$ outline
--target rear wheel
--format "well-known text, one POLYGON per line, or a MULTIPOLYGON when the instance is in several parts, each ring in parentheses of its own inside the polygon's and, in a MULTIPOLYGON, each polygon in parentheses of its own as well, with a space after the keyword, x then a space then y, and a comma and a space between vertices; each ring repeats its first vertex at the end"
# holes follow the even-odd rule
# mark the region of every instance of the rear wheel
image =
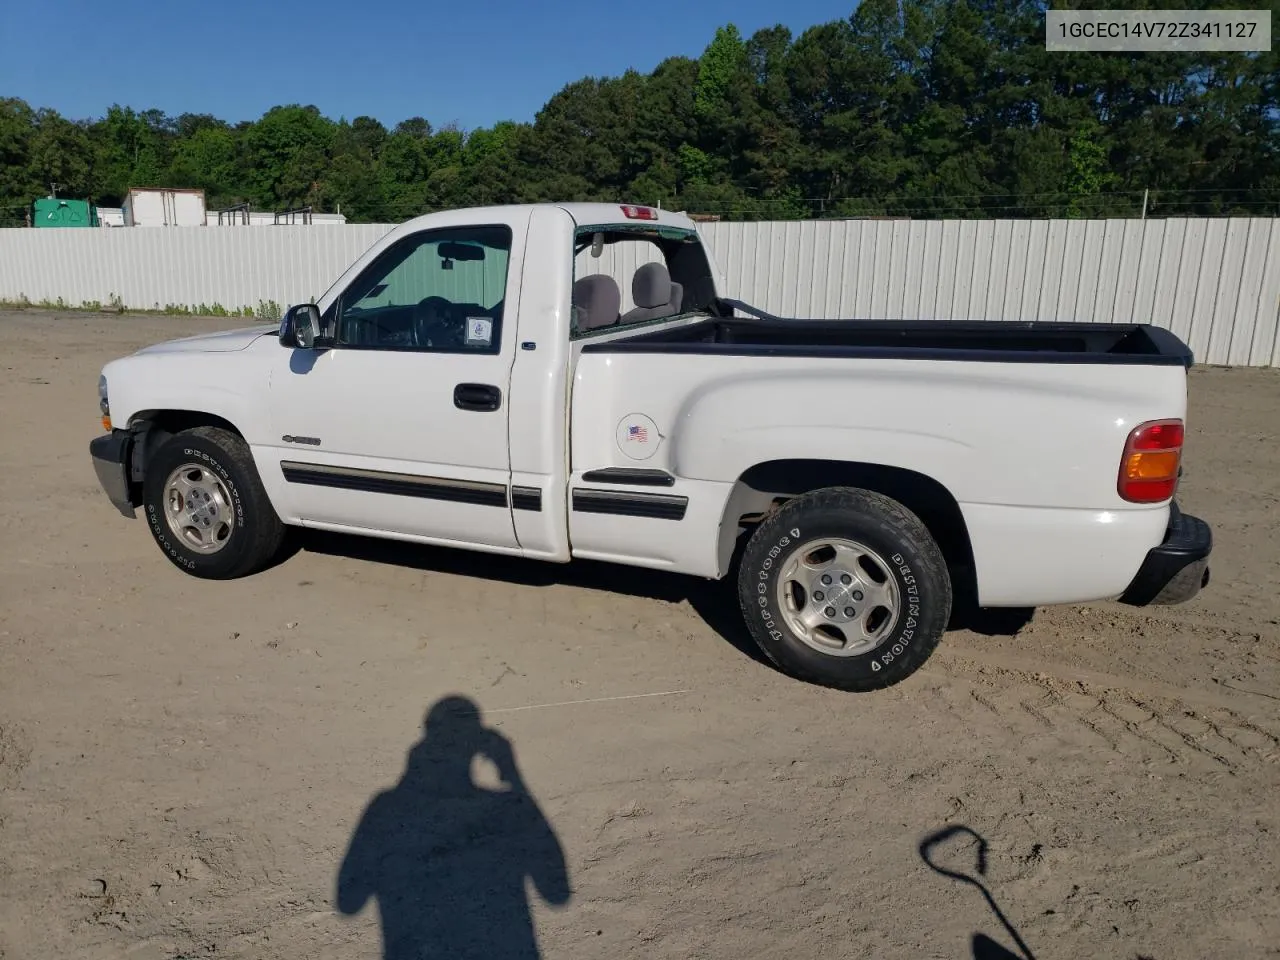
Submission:
POLYGON ((286 531, 269 500, 244 439, 229 431, 212 427, 199 427, 178 433, 163 443, 147 464, 142 501, 152 535, 168 559, 187 574, 208 579, 229 579, 250 574, 268 565, 281 551, 286 531))
POLYGON ((895 685, 919 669, 938 645, 950 616, 952 597, 950 577, 940 548, 918 517, 897 501, 872 491, 836 486, 791 499, 755 530, 744 551, 738 579, 739 600, 748 629, 765 654, 783 671, 805 681, 851 691, 868 691, 895 685))

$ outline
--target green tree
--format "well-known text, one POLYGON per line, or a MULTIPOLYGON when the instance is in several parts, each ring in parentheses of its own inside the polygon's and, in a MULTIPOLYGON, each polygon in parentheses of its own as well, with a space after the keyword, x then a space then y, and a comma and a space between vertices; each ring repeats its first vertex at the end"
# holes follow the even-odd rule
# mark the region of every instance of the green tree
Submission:
POLYGON ((245 133, 246 183, 251 201, 269 209, 295 208, 318 202, 321 195, 320 183, 327 167, 336 125, 322 116, 316 107, 295 105, 273 107, 245 133))
POLYGON ((1103 213, 1096 204, 1097 196, 1114 185, 1119 179, 1111 169, 1106 146, 1102 141, 1100 126, 1095 123, 1081 125, 1069 140, 1069 153, 1070 177, 1067 190, 1069 197, 1068 211, 1071 217, 1097 216, 1103 213))
POLYGON ((696 115, 702 122, 714 122, 738 104, 735 88, 740 78, 749 68, 747 47, 735 25, 731 24, 718 29, 699 61, 694 100, 696 115))
POLYGON ((42 186, 57 183, 59 196, 87 196, 93 193, 93 151, 89 135, 83 127, 65 119, 52 110, 37 110, 34 119, 34 131, 30 144, 30 165, 32 173, 42 186))
POLYGON ((206 192, 206 203, 211 210, 243 202, 248 199, 243 184, 243 175, 239 160, 239 147, 236 134, 224 125, 202 125, 194 130, 190 135, 177 141, 174 148, 169 175, 165 180, 165 185, 200 188, 206 192))
POLYGON ((32 162, 32 148, 35 132, 36 114, 24 101, 12 98, 0 98, 0 223, 15 225, 23 221, 27 206, 40 192, 42 188, 32 162))

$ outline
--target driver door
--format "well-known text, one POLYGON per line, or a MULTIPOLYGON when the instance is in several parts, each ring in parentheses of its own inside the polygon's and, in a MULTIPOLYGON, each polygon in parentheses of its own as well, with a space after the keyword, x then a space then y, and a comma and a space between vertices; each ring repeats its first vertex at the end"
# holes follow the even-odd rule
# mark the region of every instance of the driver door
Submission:
POLYGON ((285 502, 291 514, 310 526, 405 535, 441 543, 502 549, 518 549, 510 507, 508 425, 510 371, 514 357, 515 309, 505 310, 508 285, 515 291, 523 258, 523 231, 501 224, 449 227, 408 234, 390 243, 361 270, 323 314, 322 323, 336 345, 321 350, 285 349, 273 370, 270 400, 285 502))

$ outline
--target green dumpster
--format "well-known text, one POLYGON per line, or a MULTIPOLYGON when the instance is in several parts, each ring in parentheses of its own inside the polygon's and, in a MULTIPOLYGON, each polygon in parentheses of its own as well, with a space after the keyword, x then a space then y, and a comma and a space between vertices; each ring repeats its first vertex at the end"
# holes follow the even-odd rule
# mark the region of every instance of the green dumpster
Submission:
POLYGON ((32 215, 32 226, 41 228, 54 227, 96 227, 100 225, 96 207, 84 200, 52 198, 41 198, 34 201, 32 215))

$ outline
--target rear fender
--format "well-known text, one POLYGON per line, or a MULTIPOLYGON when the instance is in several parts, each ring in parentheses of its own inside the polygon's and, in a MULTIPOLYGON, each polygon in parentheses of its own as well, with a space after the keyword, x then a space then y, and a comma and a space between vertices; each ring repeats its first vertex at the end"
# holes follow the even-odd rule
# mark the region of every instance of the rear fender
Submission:
POLYGON ((871 463, 921 473, 953 490, 971 464, 974 448, 951 433, 945 417, 938 418, 936 428, 904 423, 893 424, 891 410, 885 409, 884 425, 868 423, 874 410, 860 418, 836 390, 814 390, 792 375, 780 381, 730 382, 693 395, 675 419, 682 427, 672 439, 672 462, 676 475, 720 481, 737 479, 756 464, 780 460, 828 460, 871 463))

